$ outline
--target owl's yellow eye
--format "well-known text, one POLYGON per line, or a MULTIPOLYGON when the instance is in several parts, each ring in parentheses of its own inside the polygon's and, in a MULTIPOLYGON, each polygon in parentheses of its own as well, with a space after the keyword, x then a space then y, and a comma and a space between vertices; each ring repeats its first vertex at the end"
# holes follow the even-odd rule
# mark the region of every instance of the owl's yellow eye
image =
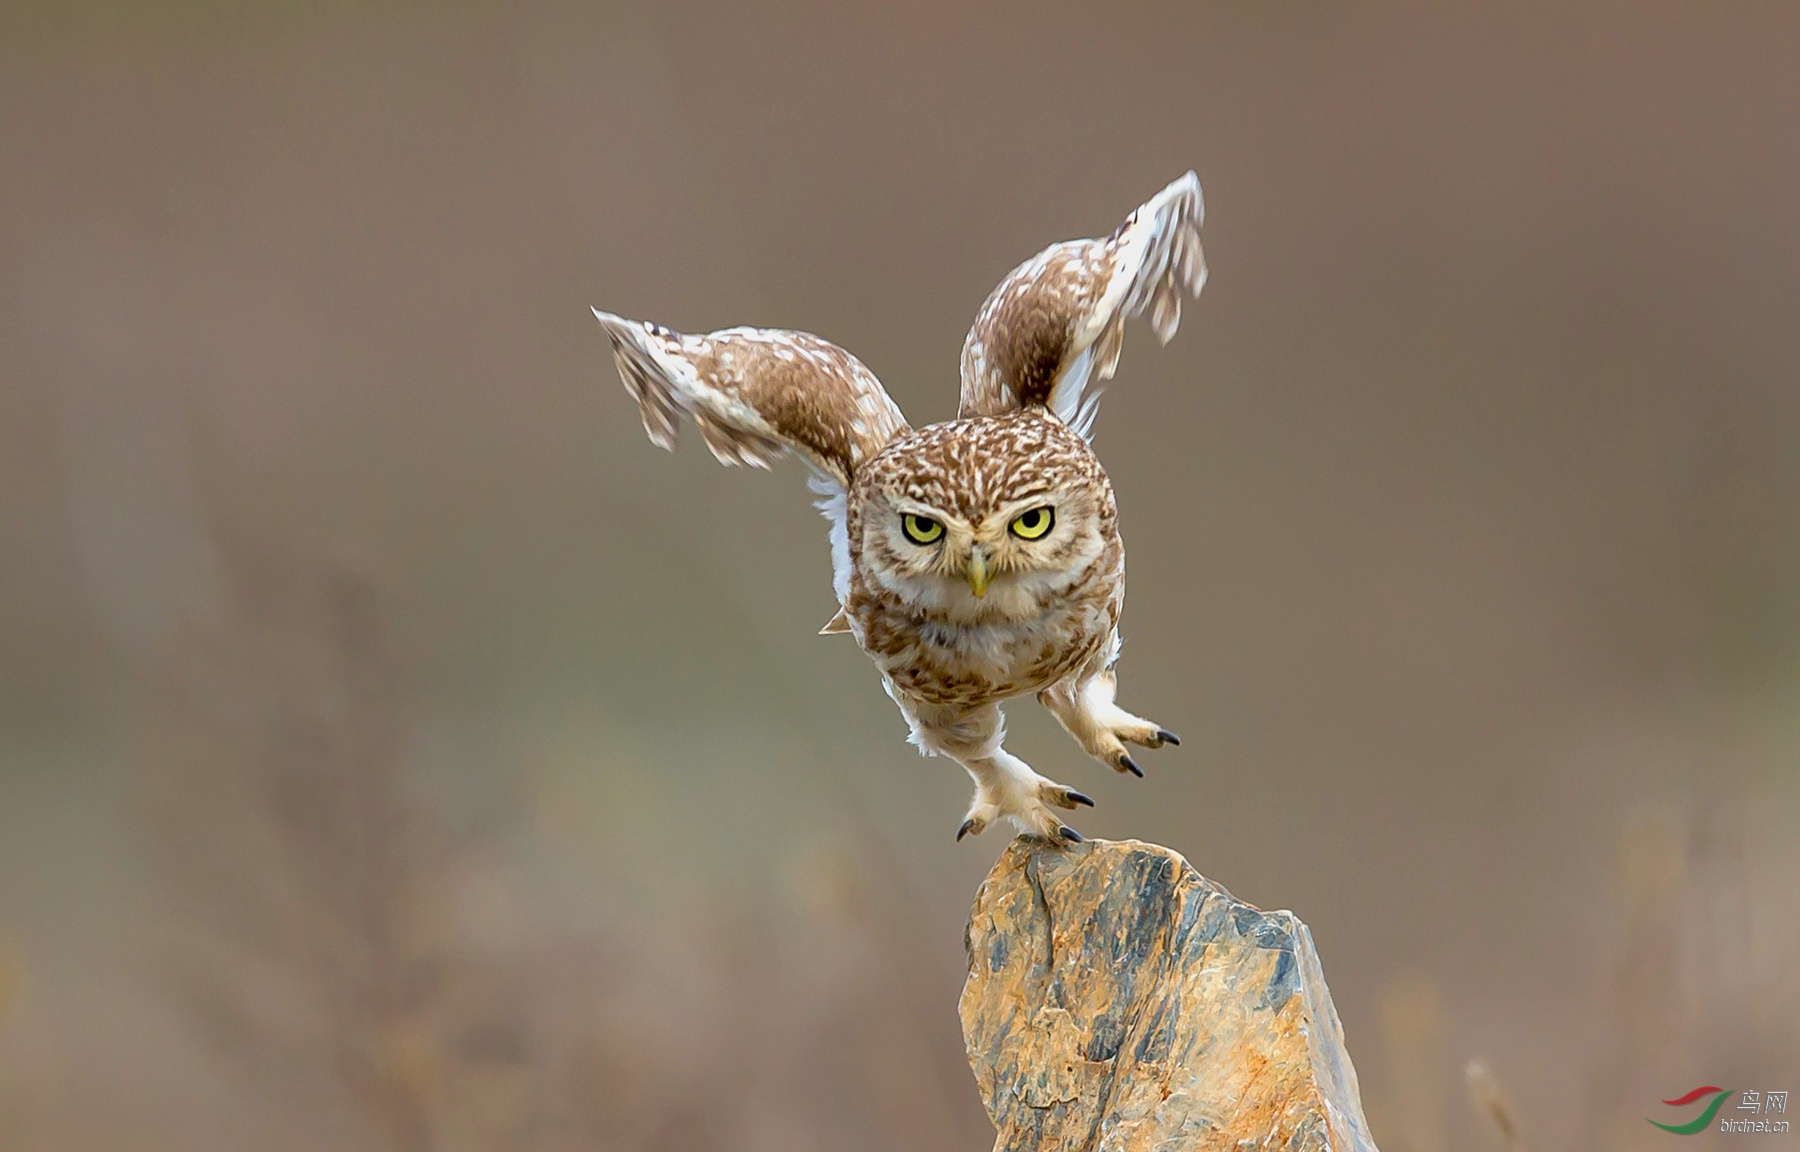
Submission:
POLYGON ((1022 539, 1035 540, 1045 536, 1054 524, 1054 510, 1049 506, 1043 506, 1024 513, 1014 519, 1010 526, 1011 532, 1022 539))
POLYGON ((914 514, 905 514, 902 518, 903 531, 909 540, 920 545, 927 545, 935 542, 942 537, 944 530, 943 525, 934 519, 914 514))

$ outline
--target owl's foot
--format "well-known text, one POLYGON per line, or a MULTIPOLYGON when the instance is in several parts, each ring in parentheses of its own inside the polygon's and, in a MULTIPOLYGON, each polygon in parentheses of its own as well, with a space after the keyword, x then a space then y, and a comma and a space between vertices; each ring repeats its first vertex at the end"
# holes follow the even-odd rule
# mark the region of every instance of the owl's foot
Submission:
POLYGON ((1156 723, 1125 711, 1113 702, 1116 686, 1115 674, 1109 670, 1081 682, 1065 680, 1039 693, 1039 698, 1083 749, 1121 774, 1128 773, 1141 778, 1144 772, 1130 755, 1126 745, 1156 748, 1180 743, 1179 737, 1156 723))
POLYGON ((1093 744, 1098 747, 1088 747, 1090 753, 1107 763, 1120 773, 1128 772, 1141 779, 1145 775, 1123 746, 1127 742, 1152 749, 1180 745, 1180 739, 1175 734, 1137 717, 1129 717, 1135 724, 1123 725, 1100 730, 1093 744))
POLYGON ((1181 742, 1181 737, 1151 720, 1132 715, 1120 707, 1114 707, 1104 721, 1093 714, 1078 716, 1074 725, 1064 725, 1093 759, 1109 765, 1114 772, 1127 772, 1141 779, 1144 774, 1125 747, 1130 742, 1149 750, 1181 742))
MULTIPOLYGON (((1028 833, 1053 842, 1082 843, 1085 837, 1071 827, 1056 822, 1054 833, 1034 830, 1028 833)), ((968 834, 979 835, 991 821, 985 820, 975 817, 968 817, 960 827, 956 837, 959 842, 968 834)))
POLYGON ((1094 800, 1082 793, 1039 776, 1019 764, 1029 776, 1011 772, 1001 773, 993 780, 978 778, 977 793, 968 815, 956 834, 958 841, 971 834, 979 834, 997 820, 1006 819, 1020 831, 1054 842, 1080 843, 1084 838, 1053 812, 1052 808, 1072 810, 1079 806, 1093 806, 1094 800))

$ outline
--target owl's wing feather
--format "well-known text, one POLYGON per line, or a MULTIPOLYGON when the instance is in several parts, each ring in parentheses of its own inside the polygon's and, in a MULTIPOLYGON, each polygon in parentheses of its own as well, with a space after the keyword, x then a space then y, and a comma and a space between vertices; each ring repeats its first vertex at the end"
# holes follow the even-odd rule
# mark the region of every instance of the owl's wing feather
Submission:
POLYGON ((1179 325, 1181 292, 1199 295, 1207 276, 1199 232, 1205 209, 1197 176, 1190 170, 1132 213, 1109 238, 1067 241, 1048 248, 1010 273, 985 301, 962 349, 960 416, 997 415, 1032 407, 1046 408, 1085 437, 1089 437, 1100 391, 1115 371, 1122 347, 1125 319, 1148 313, 1151 325, 1162 344, 1172 339, 1179 325))
POLYGON ((711 453, 723 464, 766 468, 790 449, 844 487, 856 469, 907 426, 903 416, 874 374, 846 350, 808 333, 747 328, 727 329, 703 335, 685 335, 645 322, 629 320, 594 309, 612 344, 620 376, 640 407, 645 429, 654 444, 672 450, 680 414, 692 415, 711 453))
POLYGON ((711 453, 723 464, 765 468, 791 449, 803 457, 816 473, 811 482, 830 527, 835 583, 840 603, 848 594, 849 570, 845 495, 855 471, 907 426, 902 414, 873 373, 847 351, 814 335, 791 331, 736 328, 691 336, 593 309, 612 344, 619 375, 639 405, 646 433, 660 448, 673 449, 681 414, 691 415, 711 453))
POLYGON ((629 320, 594 309, 612 344, 620 376, 640 407, 646 432, 654 444, 672 450, 681 413, 692 415, 710 451, 721 463, 764 468, 791 449, 818 470, 845 487, 857 468, 907 426, 903 416, 874 374, 846 350, 813 335, 791 331, 739 328, 688 336, 645 322, 629 320))

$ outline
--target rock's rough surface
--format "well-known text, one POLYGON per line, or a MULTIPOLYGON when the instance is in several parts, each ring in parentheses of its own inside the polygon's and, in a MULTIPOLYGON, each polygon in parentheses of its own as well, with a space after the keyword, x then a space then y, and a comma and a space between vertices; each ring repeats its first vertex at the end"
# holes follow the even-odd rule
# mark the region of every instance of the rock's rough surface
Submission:
POLYGON ((1289 912, 1263 912, 1234 898, 1169 849, 1145 843, 1093 841, 1064 848, 1020 837, 1003 855, 977 894, 968 931, 969 975, 959 1004, 968 1056, 998 1136, 995 1152, 1172 1152, 1279 1149, 1289 1152, 1375 1152, 1361 1109, 1356 1077, 1307 927, 1289 912))

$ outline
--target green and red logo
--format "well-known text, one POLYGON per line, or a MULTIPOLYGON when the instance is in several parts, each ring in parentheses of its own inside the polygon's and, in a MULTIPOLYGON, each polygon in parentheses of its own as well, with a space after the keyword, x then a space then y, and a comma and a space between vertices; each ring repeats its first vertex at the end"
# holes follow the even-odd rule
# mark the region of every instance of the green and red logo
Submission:
POLYGON ((1694 1089, 1676 1098, 1663 1100, 1663 1104, 1673 1107, 1687 1106, 1710 1094, 1712 1098, 1700 1114, 1689 1122, 1676 1125, 1667 1124, 1646 1118, 1651 1124, 1672 1134, 1687 1135, 1695 1134, 1709 1127, 1725 1101, 1736 1091, 1722 1089, 1716 1086, 1702 1086, 1694 1089))

